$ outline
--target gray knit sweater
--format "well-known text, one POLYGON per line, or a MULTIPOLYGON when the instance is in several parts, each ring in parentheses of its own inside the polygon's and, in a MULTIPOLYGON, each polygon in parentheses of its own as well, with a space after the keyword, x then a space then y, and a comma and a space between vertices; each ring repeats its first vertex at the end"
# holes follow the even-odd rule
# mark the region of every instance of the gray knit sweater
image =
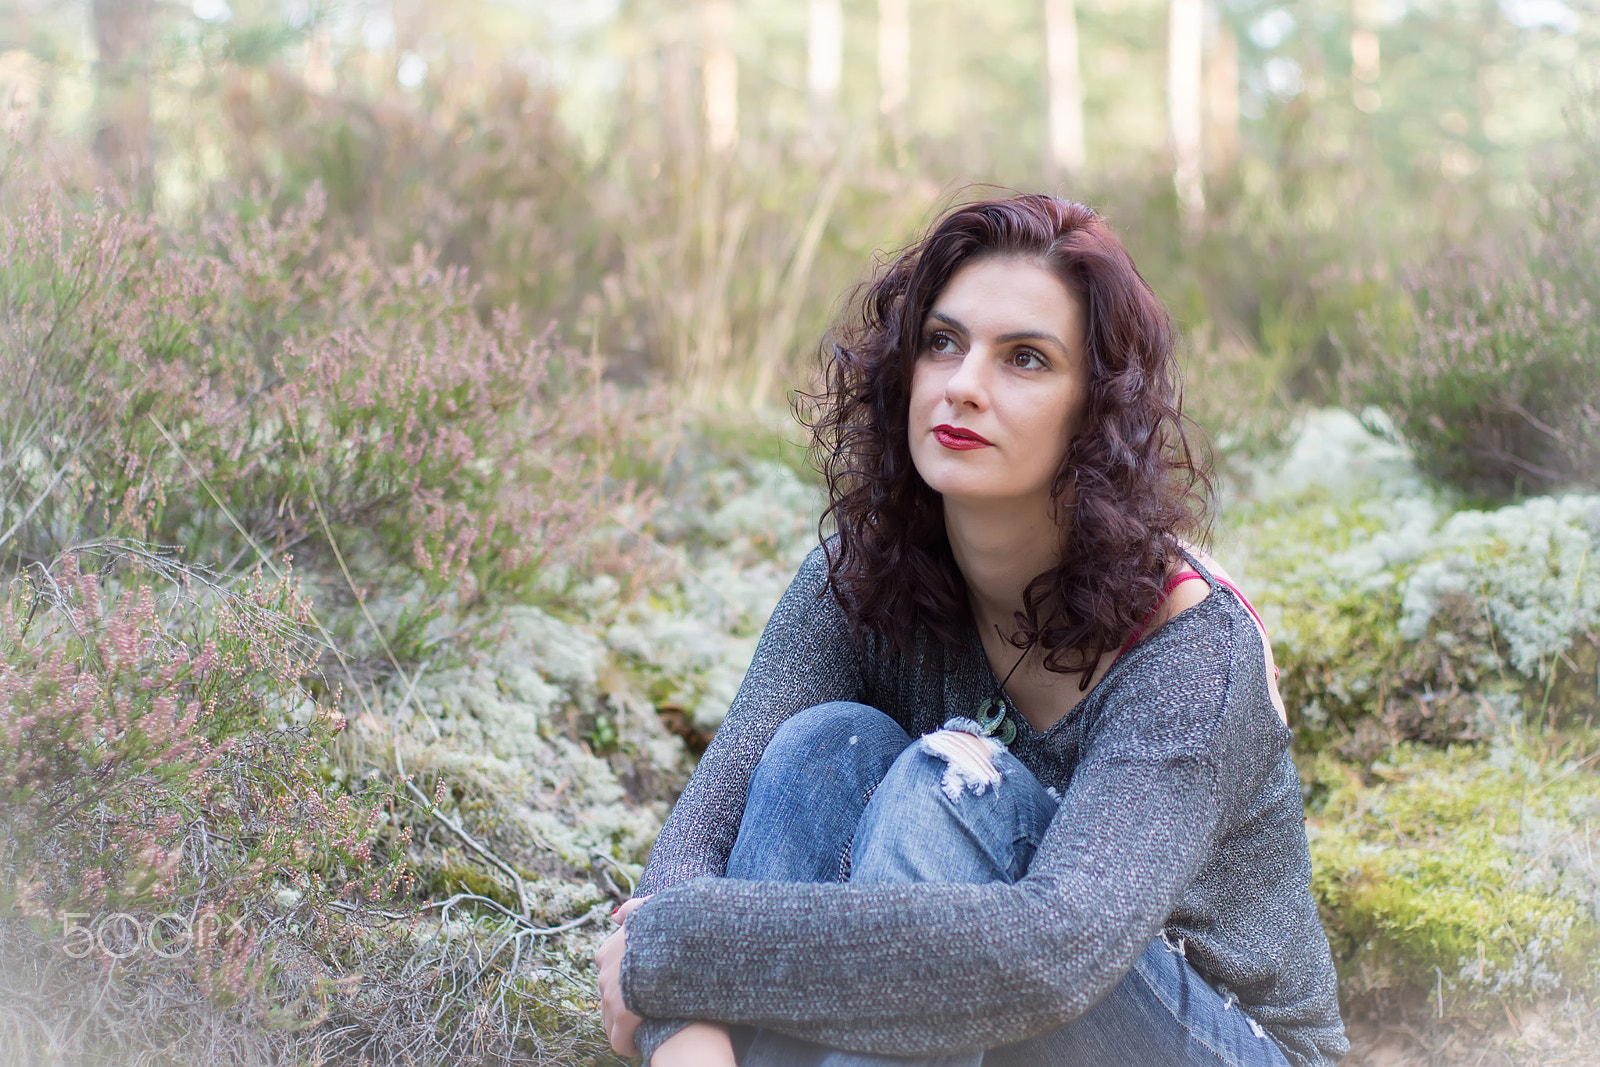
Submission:
POLYGON ((736 700, 660 834, 636 893, 653 897, 629 917, 621 981, 626 1004, 647 1020, 638 1038, 647 1055, 689 1017, 757 1025, 834 1047, 887 1054, 918 1055, 997 1047, 1068 1024, 1119 982, 1149 942, 1163 930, 1213 986, 1231 991, 1299 1067, 1334 1064, 1348 1049, 1339 1015, 1334 968, 1312 896, 1300 787, 1288 750, 1291 737, 1269 700, 1260 636, 1241 602, 1203 570, 1213 593, 1151 634, 1116 662, 1074 712, 1040 735, 1021 720, 1011 751, 1063 801, 1024 878, 1016 884, 764 884, 720 878, 737 832, 752 770, 779 724, 799 710, 830 700, 856 700, 884 710, 914 737, 937 729, 952 715, 969 715, 999 687, 976 634, 958 654, 929 648, 922 667, 890 653, 877 638, 857 643, 826 585, 822 549, 811 553, 773 614, 736 700))

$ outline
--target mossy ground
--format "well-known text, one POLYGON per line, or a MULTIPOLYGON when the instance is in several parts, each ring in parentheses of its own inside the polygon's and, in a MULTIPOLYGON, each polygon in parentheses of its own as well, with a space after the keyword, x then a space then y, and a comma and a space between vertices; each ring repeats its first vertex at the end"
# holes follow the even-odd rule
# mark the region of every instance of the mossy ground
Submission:
POLYGON ((1592 1063, 1600 1032, 1600 790, 1600 680, 1594 673, 1596 579, 1582 564, 1600 543, 1600 512, 1594 498, 1539 499, 1479 512, 1419 477, 1405 449, 1362 426, 1348 413, 1327 410, 1302 417, 1283 451, 1235 466, 1218 551, 1261 607, 1273 637, 1305 792, 1317 895, 1339 971, 1357 1063, 1592 1063))

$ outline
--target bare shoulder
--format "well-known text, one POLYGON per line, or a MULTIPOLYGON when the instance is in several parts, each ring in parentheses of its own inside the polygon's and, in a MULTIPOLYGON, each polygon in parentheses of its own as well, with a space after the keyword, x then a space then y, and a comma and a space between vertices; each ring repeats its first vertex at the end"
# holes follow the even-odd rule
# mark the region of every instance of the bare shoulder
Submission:
MULTIPOLYGON (((1275 663, 1269 636, 1252 606, 1250 613, 1255 623, 1262 642, 1270 699, 1280 719, 1287 724, 1287 712, 1278 688, 1279 670, 1275 663)), ((1173 614, 1202 600, 1210 591, 1207 583, 1190 581, 1182 584, 1175 590, 1171 599, 1173 614), (1180 606, 1175 602, 1187 591, 1193 600, 1180 606)), ((1224 568, 1211 556, 1196 546, 1180 541, 1180 546, 1213 575, 1225 582, 1238 593, 1238 586, 1224 568)), ((1180 556, 1177 562, 1177 571, 1169 570, 1169 575, 1187 567, 1180 556)))
MULTIPOLYGON (((1175 555, 1168 563, 1166 576, 1169 583, 1188 574, 1191 578, 1179 582, 1161 604, 1155 622, 1157 626, 1203 601, 1210 594, 1210 587, 1198 574, 1193 571, 1182 557, 1175 555)), ((1188 545, 1182 545, 1209 570, 1216 574, 1221 574, 1211 560, 1188 545)))
MULTIPOLYGON (((1230 583, 1234 581, 1232 577, 1216 559, 1199 547, 1185 541, 1179 540, 1179 546, 1215 576, 1230 583)), ((1177 570, 1185 569, 1186 565, 1182 558, 1178 557, 1173 565, 1177 570)))

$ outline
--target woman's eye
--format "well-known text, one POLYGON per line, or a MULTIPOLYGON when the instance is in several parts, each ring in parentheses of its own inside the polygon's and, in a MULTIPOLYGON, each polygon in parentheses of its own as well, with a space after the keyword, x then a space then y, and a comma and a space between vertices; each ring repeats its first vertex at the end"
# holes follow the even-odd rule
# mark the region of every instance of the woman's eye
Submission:
POLYGON ((1048 363, 1041 354, 1029 349, 1019 349, 1012 356, 1013 365, 1030 369, 1041 369, 1047 367, 1048 363))
POLYGON ((952 351, 954 347, 953 339, 947 335, 941 333, 932 335, 925 341, 924 346, 927 351, 935 353, 946 353, 952 351))

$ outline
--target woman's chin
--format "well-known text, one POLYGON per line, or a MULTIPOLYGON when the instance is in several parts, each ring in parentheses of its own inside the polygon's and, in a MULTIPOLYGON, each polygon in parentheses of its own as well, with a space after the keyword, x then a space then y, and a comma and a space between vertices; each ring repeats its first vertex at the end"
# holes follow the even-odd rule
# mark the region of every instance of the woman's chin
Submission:
POLYGON ((1005 487, 995 485, 992 479, 986 482, 981 480, 947 483, 947 488, 933 487, 940 495, 947 514, 954 510, 1017 517, 1022 513, 1036 510, 1042 514, 1048 513, 1050 506, 1048 494, 1018 494, 1004 491, 1005 487))

